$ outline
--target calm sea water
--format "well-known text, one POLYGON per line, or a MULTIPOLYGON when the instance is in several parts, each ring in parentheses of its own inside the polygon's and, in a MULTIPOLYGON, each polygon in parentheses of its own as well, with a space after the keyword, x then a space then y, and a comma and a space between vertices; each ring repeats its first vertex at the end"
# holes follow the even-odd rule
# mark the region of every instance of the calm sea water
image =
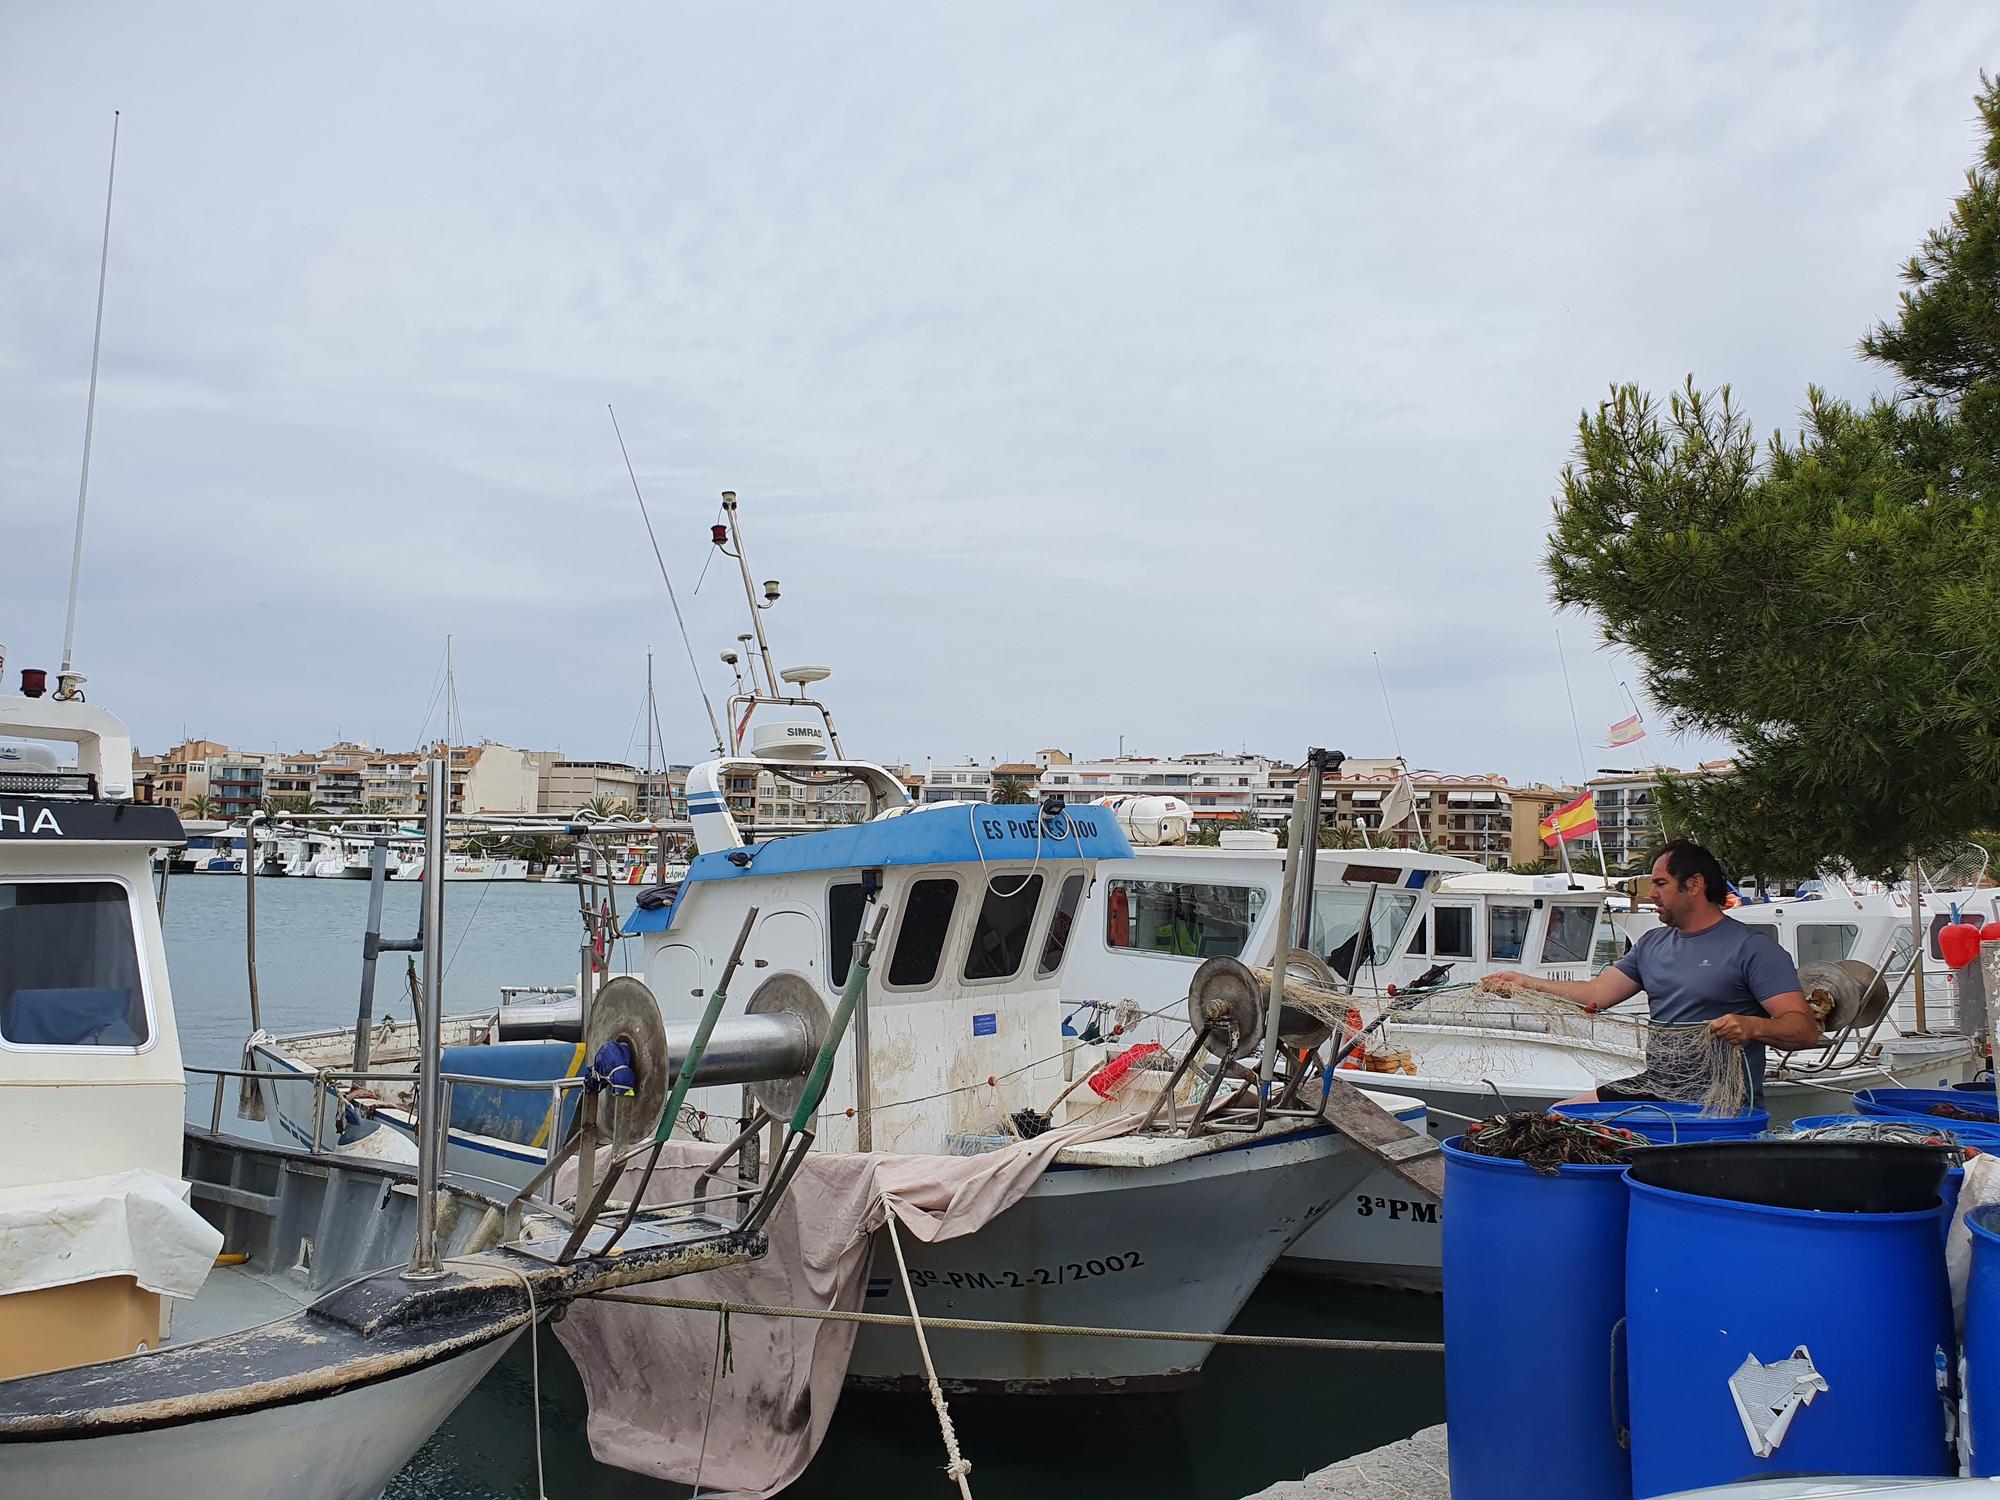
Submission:
MULTIPOLYGON (((980 1500, 1231 1500, 1443 1419, 1441 1367, 1436 1357, 1225 1349, 1210 1357, 1201 1388, 1175 1400, 1059 1404, 953 1399, 952 1410, 980 1500)), ((264 1025, 277 1031, 352 1023, 358 994, 366 882, 265 879, 257 884, 259 985, 264 1025)), ((465 884, 447 885, 445 1005, 456 1010, 493 1002, 502 984, 566 983, 576 975, 580 931, 574 886, 465 884)), ((242 879, 183 876, 170 884, 166 936, 184 1053, 191 1064, 237 1066, 248 1024, 242 879)), ((395 1500, 534 1500, 533 1386, 527 1345, 522 1343, 504 1359, 389 1488, 395 1500)), ((934 1415, 919 1398, 849 1396, 842 1401, 820 1455, 787 1496, 802 1500, 952 1495, 934 1415)), ((1412 1339, 1439 1338, 1442 1309, 1437 1298, 1352 1289, 1276 1275, 1259 1290, 1235 1325, 1239 1332, 1412 1339)), ((585 1408, 579 1378, 552 1333, 541 1336, 541 1425, 550 1500, 623 1500, 681 1495, 687 1491, 594 1461, 584 1434, 585 1408)), ((391 882, 383 928, 392 936, 414 934, 418 888, 391 882)), ((400 955, 383 956, 375 1012, 408 1016, 400 955)), ((190 1089, 189 1116, 206 1119, 210 1097, 200 1085, 190 1089)))

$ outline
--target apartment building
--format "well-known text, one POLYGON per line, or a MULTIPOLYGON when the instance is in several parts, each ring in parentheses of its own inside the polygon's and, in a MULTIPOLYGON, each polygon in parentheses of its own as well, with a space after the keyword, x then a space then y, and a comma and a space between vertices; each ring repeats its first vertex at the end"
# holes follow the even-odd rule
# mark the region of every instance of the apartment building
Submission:
POLYGON ((265 797, 264 784, 265 757, 255 754, 224 753, 213 756, 208 763, 208 796, 215 805, 213 816, 229 822, 238 822, 260 806, 265 797))
POLYGON ((1615 868, 1635 864, 1665 840, 1656 811, 1657 786, 1662 776, 1681 778, 1726 775, 1733 771, 1733 761, 1700 762, 1691 772, 1657 765, 1626 770, 1605 769, 1587 783, 1595 801, 1606 860, 1615 868))
POLYGON ((1086 802, 1110 795, 1172 795, 1188 802, 1196 821, 1235 821, 1248 814, 1266 822, 1281 822, 1289 810, 1291 795, 1289 788, 1273 799, 1271 773, 1275 763, 1264 757, 1210 753, 1199 753, 1170 758, 1127 756, 1095 761, 1067 760, 1045 766, 1034 787, 1038 797, 1058 792, 1071 802, 1086 802))
POLYGON ((212 758, 228 753, 228 745, 200 739, 179 743, 162 754, 154 785, 156 801, 177 809, 193 798, 209 794, 209 766, 212 758))
POLYGON ((621 804, 637 810, 641 797, 641 772, 630 764, 610 762, 557 759, 542 765, 538 778, 539 807, 542 812, 562 816, 573 815, 593 805, 621 804))

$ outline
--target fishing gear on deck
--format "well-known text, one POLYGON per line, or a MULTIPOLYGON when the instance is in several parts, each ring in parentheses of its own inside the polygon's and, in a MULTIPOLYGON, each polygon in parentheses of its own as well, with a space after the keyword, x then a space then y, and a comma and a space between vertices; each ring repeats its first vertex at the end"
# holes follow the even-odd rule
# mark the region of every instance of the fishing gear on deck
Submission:
POLYGON ((1463 1150, 1479 1155, 1520 1161, 1540 1173, 1551 1176, 1563 1165, 1624 1165, 1631 1147, 1648 1144, 1641 1136, 1619 1128, 1533 1111, 1520 1111, 1470 1125, 1462 1138, 1463 1150))

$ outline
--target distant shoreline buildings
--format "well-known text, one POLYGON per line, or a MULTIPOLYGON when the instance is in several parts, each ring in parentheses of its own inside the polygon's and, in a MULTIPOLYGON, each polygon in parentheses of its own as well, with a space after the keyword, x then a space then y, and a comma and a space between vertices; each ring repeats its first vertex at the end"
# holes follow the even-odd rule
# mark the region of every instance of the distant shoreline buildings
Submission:
MULTIPOLYGON (((1587 789, 1595 796, 1605 860, 1614 868, 1629 865, 1660 840, 1653 795, 1661 774, 1726 775, 1729 762, 1708 762, 1688 773, 1660 765, 1601 773, 1582 785, 1513 784, 1497 773, 1452 773, 1416 768, 1391 757, 1347 760, 1323 789, 1323 822, 1336 839, 1409 847, 1421 836, 1430 848, 1502 869, 1545 862, 1553 856, 1538 835, 1542 820, 1587 789), (1383 807, 1406 780, 1414 801, 1410 819, 1384 832, 1383 807)), ((1282 828, 1289 816, 1301 770, 1280 760, 1249 754, 1202 753, 1079 760, 1054 747, 1029 758, 892 767, 918 803, 1062 798, 1076 804, 1111 795, 1168 795, 1187 801, 1197 824, 1282 828)), ((389 753, 352 741, 290 754, 241 751, 217 741, 195 738, 134 762, 142 797, 229 823, 267 807, 399 818, 421 817, 425 809, 424 763, 439 747, 389 753)), ((687 764, 652 769, 484 742, 449 748, 453 814, 566 816, 615 810, 657 820, 685 820, 687 764)), ((738 821, 768 833, 853 823, 865 816, 864 793, 855 783, 819 787, 747 768, 726 778, 724 792, 738 821)), ((1595 843, 1571 847, 1579 867, 1596 863, 1595 843)))

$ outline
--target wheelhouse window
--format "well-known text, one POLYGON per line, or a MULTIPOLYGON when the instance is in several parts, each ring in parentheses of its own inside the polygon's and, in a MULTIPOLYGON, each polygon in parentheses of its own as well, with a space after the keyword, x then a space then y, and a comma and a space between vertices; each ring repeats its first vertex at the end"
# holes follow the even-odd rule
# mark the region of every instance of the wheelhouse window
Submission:
POLYGON ((828 972, 830 984, 836 988, 844 986, 852 961, 854 944, 859 934, 865 908, 864 888, 860 882, 841 882, 830 887, 828 895, 828 924, 829 953, 828 972))
POLYGON ((1108 891, 1106 941, 1109 948, 1190 957, 1239 956, 1264 902, 1264 893, 1258 888, 1164 881, 1112 880, 1108 891))
POLYGON ((1548 965, 1580 963, 1590 959, 1599 909, 1593 905, 1554 903, 1549 906, 1548 924, 1541 951, 1541 962, 1548 965))
POLYGON ((1053 977, 1060 969, 1065 956, 1076 914, 1082 898, 1086 882, 1084 875, 1072 872, 1065 880, 1060 889, 1036 971, 1037 978, 1053 977))
POLYGON ((1522 959, 1533 908, 1525 905, 1496 905, 1489 906, 1489 957, 1493 960, 1518 961, 1522 959))
POLYGON ((1039 873, 1025 875, 1014 873, 997 875, 989 880, 968 948, 963 977, 968 982, 1009 978, 1019 972, 1026 955, 1029 936, 1045 881, 1039 873))
POLYGON ((930 878, 913 883, 906 898, 896 948, 889 966, 888 983, 893 986, 922 987, 933 982, 948 938, 958 890, 957 880, 948 878, 930 878))
POLYGON ((1859 929, 1858 924, 1840 923, 1811 923, 1799 925, 1796 929, 1797 962, 1801 965, 1814 962, 1834 962, 1850 957, 1858 941, 1859 929))
POLYGON ((1473 958, 1473 912, 1469 906, 1440 906, 1433 907, 1433 937, 1432 956, 1439 958, 1462 959, 1469 960, 1473 958))
POLYGON ((137 1048, 147 1045, 151 1036, 128 892, 111 880, 0 884, 0 1041, 21 1046, 76 1048, 137 1048))
MULTIPOLYGON (((1365 890, 1347 888, 1317 889, 1313 892, 1309 947, 1341 977, 1358 971, 1358 967, 1378 963, 1392 953, 1417 899, 1413 894, 1384 887, 1375 891, 1372 906, 1365 890), (1368 930, 1365 938, 1360 930, 1364 909, 1368 914, 1368 930)), ((1348 866, 1347 878, 1355 878, 1355 866, 1348 866)))

